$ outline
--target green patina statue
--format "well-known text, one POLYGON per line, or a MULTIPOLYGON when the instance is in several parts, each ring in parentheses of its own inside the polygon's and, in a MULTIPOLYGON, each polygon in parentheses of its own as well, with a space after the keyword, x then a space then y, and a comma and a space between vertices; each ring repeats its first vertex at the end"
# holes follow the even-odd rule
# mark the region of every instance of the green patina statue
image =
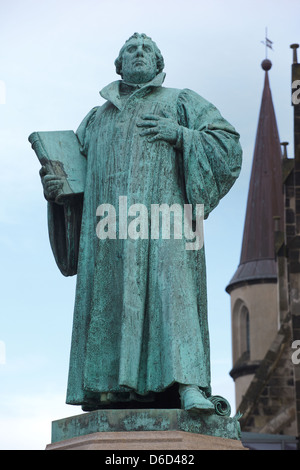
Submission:
POLYGON ((86 158, 85 194, 57 201, 63 178, 51 173, 43 166, 41 173, 45 196, 48 202, 48 221, 51 246, 58 265, 65 276, 78 274, 67 394, 67 404, 82 405, 83 411, 102 408, 179 407, 196 412, 223 412, 225 407, 211 394, 209 334, 208 330, 205 257, 203 243, 189 249, 181 233, 175 237, 152 236, 150 219, 142 218, 144 207, 150 214, 151 206, 171 208, 168 214, 171 234, 177 220, 173 208, 192 206, 190 233, 197 235, 195 207, 203 207, 205 219, 232 186, 240 172, 242 154, 238 134, 213 105, 189 89, 164 88, 164 60, 156 44, 147 35, 135 33, 123 46, 115 63, 117 72, 123 78, 105 87, 100 94, 106 101, 104 105, 93 108, 83 120, 76 133, 81 152, 86 158), (129 237, 129 221, 136 224, 129 237))

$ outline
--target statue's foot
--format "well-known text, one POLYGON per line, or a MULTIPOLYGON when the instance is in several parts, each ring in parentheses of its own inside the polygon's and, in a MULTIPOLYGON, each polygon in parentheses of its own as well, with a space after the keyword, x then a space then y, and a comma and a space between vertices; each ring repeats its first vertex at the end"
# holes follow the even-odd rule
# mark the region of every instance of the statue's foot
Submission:
POLYGON ((181 401, 181 405, 182 409, 198 413, 203 412, 210 413, 214 412, 215 408, 213 404, 206 397, 204 393, 198 386, 194 385, 180 385, 179 390, 181 401))

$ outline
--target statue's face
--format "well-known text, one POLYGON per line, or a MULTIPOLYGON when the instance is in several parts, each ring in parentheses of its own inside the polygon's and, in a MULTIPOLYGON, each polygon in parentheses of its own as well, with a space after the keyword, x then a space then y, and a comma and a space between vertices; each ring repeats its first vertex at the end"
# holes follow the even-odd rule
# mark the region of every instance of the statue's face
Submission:
POLYGON ((153 45, 149 39, 138 38, 136 39, 132 39, 127 43, 122 55, 122 75, 124 80, 131 83, 145 83, 153 79, 156 75, 158 71, 156 57, 153 45))

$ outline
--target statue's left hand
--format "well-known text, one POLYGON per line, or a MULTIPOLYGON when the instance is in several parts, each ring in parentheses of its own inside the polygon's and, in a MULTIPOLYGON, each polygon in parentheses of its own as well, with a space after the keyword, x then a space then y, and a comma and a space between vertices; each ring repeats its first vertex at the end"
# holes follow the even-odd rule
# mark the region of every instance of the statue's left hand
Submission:
POLYGON ((158 115, 150 114, 142 116, 142 121, 138 122, 136 126, 146 128, 139 134, 142 136, 149 136, 148 141, 153 142, 157 140, 163 140, 171 144, 171 145, 175 145, 178 137, 179 127, 178 123, 171 118, 165 113, 163 117, 158 115))

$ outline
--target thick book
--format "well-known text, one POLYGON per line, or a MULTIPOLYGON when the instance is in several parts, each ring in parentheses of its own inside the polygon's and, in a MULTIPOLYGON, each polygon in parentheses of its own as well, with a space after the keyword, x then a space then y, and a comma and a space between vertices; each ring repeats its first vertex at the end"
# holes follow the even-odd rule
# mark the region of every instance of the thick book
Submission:
POLYGON ((44 166, 48 174, 52 174, 65 178, 61 192, 56 199, 57 202, 61 202, 65 199, 84 192, 86 173, 86 159, 80 151, 80 144, 76 135, 71 129, 64 131, 53 131, 33 132, 28 138, 42 166, 44 166))

